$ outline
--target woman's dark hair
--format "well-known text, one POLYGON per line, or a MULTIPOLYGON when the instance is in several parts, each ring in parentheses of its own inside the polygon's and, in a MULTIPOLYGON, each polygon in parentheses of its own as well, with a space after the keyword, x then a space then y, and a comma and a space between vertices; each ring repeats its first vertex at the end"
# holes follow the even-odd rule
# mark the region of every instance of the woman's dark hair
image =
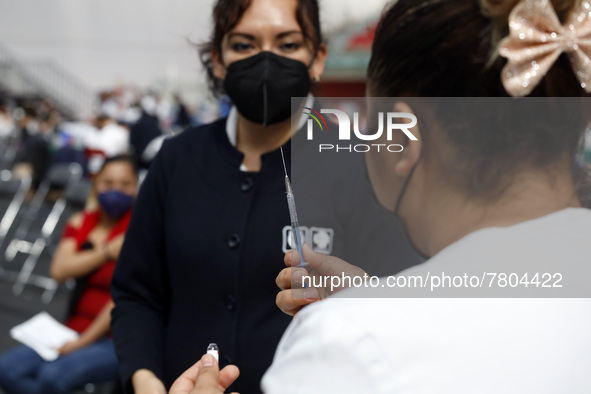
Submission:
MULTIPOLYGON (((209 41, 199 46, 199 53, 201 62, 207 73, 208 82, 210 89, 215 96, 223 93, 223 88, 222 81, 216 78, 213 73, 213 61, 211 57, 212 49, 221 54, 222 44, 224 36, 234 28, 240 20, 242 16, 251 4, 253 0, 218 0, 213 10, 213 17, 214 27, 209 41)), ((323 40, 320 26, 319 9, 317 0, 297 0, 296 19, 302 30, 305 38, 312 44, 315 52, 319 50, 323 40)))
POLYGON ((117 155, 106 158, 97 174, 96 175, 100 174, 108 164, 117 163, 121 162, 129 164, 136 178, 138 178, 139 171, 133 156, 129 155, 117 155))
MULTIPOLYGON (((508 34, 508 15, 517 0, 484 0, 480 3, 476 0, 401 0, 395 2, 384 12, 376 30, 368 72, 368 81, 370 90, 374 96, 394 97, 399 96, 436 97, 507 97, 499 76, 507 60, 496 55, 498 39, 508 34)), ((562 54, 541 82, 530 95, 544 97, 569 97, 586 95, 575 76, 571 63, 566 55, 562 54)), ((578 0, 555 0, 562 20, 578 0)))
MULTIPOLYGON (((508 14, 519 0, 398 0, 385 10, 377 27, 368 72, 368 89, 372 96, 383 97, 508 97, 500 78, 506 60, 497 54, 498 40, 508 34, 508 14)), ((500 192, 507 184, 507 177, 517 168, 529 165, 538 167, 554 165, 561 159, 574 158, 581 141, 586 119, 579 118, 561 128, 539 121, 522 129, 510 128, 492 130, 488 127, 475 127, 469 124, 446 124, 441 128, 443 137, 454 150, 453 170, 463 182, 463 188, 472 194, 490 196, 500 192)), ((563 53, 530 95, 541 97, 588 97, 577 79, 567 56, 563 53)), ((554 0, 555 8, 562 22, 578 0, 554 0)), ((504 114, 507 119, 518 117, 524 111, 535 111, 533 107, 511 106, 510 114, 504 114)), ((471 111, 478 111, 478 100, 465 102, 468 119, 471 111)), ((442 123, 445 109, 431 108, 431 114, 442 123)), ((421 127, 424 144, 434 143, 429 137, 429 127, 421 127)), ((420 125, 422 117, 417 113, 420 125)), ((548 102, 543 105, 556 105, 548 102)))

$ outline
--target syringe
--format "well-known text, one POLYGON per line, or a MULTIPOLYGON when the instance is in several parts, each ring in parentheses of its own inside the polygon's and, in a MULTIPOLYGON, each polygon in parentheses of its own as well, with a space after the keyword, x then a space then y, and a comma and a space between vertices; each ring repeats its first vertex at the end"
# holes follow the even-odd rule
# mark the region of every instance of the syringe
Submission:
MULTIPOLYGON (((285 183, 288 206, 292 230, 294 235, 296 244, 296 248, 298 252, 300 257, 300 261, 298 267, 305 267, 304 259, 303 256, 301 239, 297 214, 294 196, 293 192, 287 172, 285 162, 283 151, 281 146, 281 152, 285 175, 285 183)), ((307 287, 307 284, 304 284, 304 287, 307 287)))

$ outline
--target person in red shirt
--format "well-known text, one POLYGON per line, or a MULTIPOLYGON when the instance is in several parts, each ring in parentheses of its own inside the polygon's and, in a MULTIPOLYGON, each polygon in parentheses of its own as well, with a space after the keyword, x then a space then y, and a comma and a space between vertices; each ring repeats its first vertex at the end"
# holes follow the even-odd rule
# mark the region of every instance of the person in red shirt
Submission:
POLYGON ((93 179, 93 187, 99 203, 97 209, 76 213, 67 223, 51 264, 51 276, 59 282, 73 277, 77 282, 68 316, 64 324, 80 334, 77 340, 67 343, 59 349, 60 357, 52 362, 45 361, 32 349, 22 346, 0 355, 0 387, 9 393, 67 393, 87 383, 102 383, 116 380, 118 375, 118 365, 110 334, 110 318, 113 305, 109 292, 111 279, 130 219, 132 204, 137 190, 137 171, 132 158, 125 156, 118 156, 106 160, 101 169, 93 179))

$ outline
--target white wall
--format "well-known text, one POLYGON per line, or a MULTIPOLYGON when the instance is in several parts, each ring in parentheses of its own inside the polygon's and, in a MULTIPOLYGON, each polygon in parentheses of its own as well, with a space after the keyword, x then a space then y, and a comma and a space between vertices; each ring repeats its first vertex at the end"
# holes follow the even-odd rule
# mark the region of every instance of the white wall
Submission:
MULTIPOLYGON (((195 50, 185 40, 201 41, 208 35, 210 26, 209 22, 213 0, 0 0, 0 41, 24 58, 52 58, 71 71, 91 88, 111 87, 117 83, 129 83, 144 86, 165 78, 195 84, 203 79, 195 50)), ((324 31, 330 31, 343 23, 365 19, 380 12, 387 0, 320 0, 324 31)))

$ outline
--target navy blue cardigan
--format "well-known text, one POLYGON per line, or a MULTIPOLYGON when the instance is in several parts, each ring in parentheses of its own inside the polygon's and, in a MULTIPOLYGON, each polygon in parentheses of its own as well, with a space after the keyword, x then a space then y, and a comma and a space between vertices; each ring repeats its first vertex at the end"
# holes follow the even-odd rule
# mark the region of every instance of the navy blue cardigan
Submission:
MULTIPOLYGON (((279 150, 263 155, 260 173, 239 171, 243 155, 230 144, 225 131, 226 120, 222 119, 212 124, 189 129, 166 142, 154 161, 139 193, 123 248, 113 277, 112 294, 116 306, 113 312, 112 330, 124 384, 129 389, 132 373, 141 368, 152 370, 168 386, 187 368, 201 358, 210 342, 216 342, 220 349, 220 365, 237 364, 241 370, 241 376, 231 388, 245 394, 260 392, 259 381, 271 362, 276 346, 290 319, 275 306, 276 293, 275 278, 282 269, 289 218, 285 195, 283 169, 279 150)), ((362 250, 382 251, 387 256, 400 256, 391 268, 391 274, 419 262, 406 244, 398 240, 383 218, 373 198, 360 153, 353 162, 350 155, 345 163, 325 155, 304 154, 294 157, 294 166, 310 176, 299 176, 293 182, 301 225, 312 231, 323 232, 319 246, 326 248, 326 234, 332 232, 329 248, 333 254, 358 264, 367 256, 362 250)), ((318 147, 305 139, 305 132, 299 132, 284 147, 289 172, 292 159, 291 150, 314 150, 318 147)))

